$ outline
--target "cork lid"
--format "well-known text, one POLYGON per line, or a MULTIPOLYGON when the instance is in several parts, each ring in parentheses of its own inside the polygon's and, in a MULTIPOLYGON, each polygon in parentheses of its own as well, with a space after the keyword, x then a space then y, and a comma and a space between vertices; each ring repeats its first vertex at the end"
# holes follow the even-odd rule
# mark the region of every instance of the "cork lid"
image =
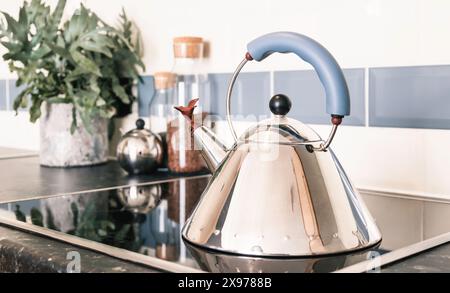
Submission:
POLYGON ((158 90, 171 88, 175 87, 176 77, 175 73, 169 72, 164 71, 162 72, 155 72, 154 76, 154 80, 155 88, 158 90))
POLYGON ((179 58, 199 58, 203 57, 203 46, 204 48, 203 38, 199 37, 191 36, 183 36, 179 37, 175 37, 173 40, 174 57, 179 58))

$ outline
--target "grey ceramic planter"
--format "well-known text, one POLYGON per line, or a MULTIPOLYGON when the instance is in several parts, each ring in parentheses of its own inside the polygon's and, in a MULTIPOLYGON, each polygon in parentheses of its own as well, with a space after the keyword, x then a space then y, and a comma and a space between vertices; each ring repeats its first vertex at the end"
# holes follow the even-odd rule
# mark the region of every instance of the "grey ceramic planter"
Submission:
POLYGON ((40 119, 40 161, 41 165, 52 167, 65 167, 88 166, 103 163, 108 160, 108 143, 107 130, 108 120, 100 117, 91 120, 92 126, 92 133, 89 133, 78 118, 78 127, 73 135, 70 132, 72 120, 72 104, 44 104, 42 107, 42 115, 40 119))

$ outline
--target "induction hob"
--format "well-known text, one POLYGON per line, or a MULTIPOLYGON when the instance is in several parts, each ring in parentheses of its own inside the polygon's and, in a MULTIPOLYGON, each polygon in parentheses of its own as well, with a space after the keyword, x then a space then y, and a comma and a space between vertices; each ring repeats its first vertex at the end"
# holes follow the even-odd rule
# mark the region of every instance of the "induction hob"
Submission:
POLYGON ((356 253, 317 258, 258 258, 232 255, 207 251, 191 245, 181 239, 181 228, 198 201, 209 180, 209 175, 127 186, 115 189, 105 189, 76 194, 34 199, 0 204, 0 223, 43 235, 97 251, 122 259, 150 266, 164 271, 177 272, 329 272, 340 270, 376 270, 378 266, 418 252, 417 247, 428 248, 448 240, 432 238, 450 232, 450 221, 442 221, 442 217, 450 217, 450 202, 443 201, 363 193, 362 197, 375 219, 383 237, 380 246, 356 253), (384 260, 372 266, 374 260, 384 260))

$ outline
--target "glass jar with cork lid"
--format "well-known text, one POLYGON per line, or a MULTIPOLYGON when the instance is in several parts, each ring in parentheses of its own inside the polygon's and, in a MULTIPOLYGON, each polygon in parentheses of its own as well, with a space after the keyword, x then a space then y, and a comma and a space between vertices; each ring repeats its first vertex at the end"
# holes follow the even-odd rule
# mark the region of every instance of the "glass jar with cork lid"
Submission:
MULTIPOLYGON (((173 41, 174 63, 172 71, 176 76, 175 89, 175 101, 176 105, 187 105, 189 101, 195 98, 199 98, 199 103, 194 113, 194 118, 197 123, 202 123, 211 112, 210 93, 210 87, 207 76, 203 64, 204 42, 201 37, 176 37, 173 41)), ((191 126, 180 113, 176 113, 175 119, 170 120, 167 131, 168 157, 168 167, 170 171, 178 173, 188 173, 197 172, 205 169, 205 165, 197 146, 194 143, 191 133, 191 126)))
POLYGON ((154 72, 154 83, 155 91, 149 106, 149 114, 150 130, 160 136, 163 142, 164 156, 162 168, 167 168, 167 128, 170 121, 173 120, 176 114, 174 109, 175 101, 175 88, 176 76, 171 72, 162 72, 154 72))

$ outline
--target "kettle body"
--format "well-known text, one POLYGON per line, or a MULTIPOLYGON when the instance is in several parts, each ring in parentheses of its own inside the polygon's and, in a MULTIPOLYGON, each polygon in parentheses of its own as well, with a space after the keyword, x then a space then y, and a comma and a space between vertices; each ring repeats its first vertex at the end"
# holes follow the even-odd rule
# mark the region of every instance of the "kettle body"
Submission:
POLYGON ((368 210, 332 150, 322 151, 311 151, 310 146, 320 144, 320 137, 309 127, 297 121, 293 124, 288 118, 275 119, 281 124, 262 123, 248 132, 245 138, 233 146, 215 172, 192 215, 183 229, 183 237, 192 244, 217 251, 253 256, 290 257, 316 256, 355 251, 377 245, 381 241, 381 236, 368 210), (282 136, 284 119, 289 125, 289 131, 295 131, 297 141, 290 141, 282 136), (269 128, 272 141, 268 141, 266 129, 269 128))

